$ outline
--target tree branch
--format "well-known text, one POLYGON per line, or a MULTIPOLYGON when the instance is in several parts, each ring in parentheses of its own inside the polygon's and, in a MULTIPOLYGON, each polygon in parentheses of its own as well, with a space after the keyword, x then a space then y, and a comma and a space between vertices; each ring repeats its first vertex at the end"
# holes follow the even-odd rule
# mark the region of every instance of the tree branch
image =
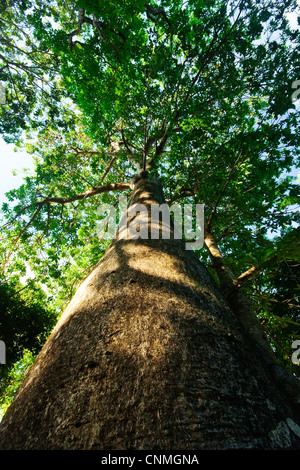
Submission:
POLYGON ((160 156, 163 152, 166 144, 169 137, 169 136, 166 130, 163 136, 160 143, 157 147, 156 149, 155 156, 156 157, 160 156))
POLYGON ((216 213, 218 205, 219 205, 220 201, 224 195, 224 193, 226 189, 231 181, 233 176, 238 170, 240 165, 245 161, 248 156, 248 154, 242 159, 238 165, 237 164, 240 159, 242 152, 243 151, 240 151, 237 158, 232 167, 229 171, 229 174, 227 179, 224 184, 222 189, 221 190, 214 206, 214 208, 207 223, 207 227, 209 231, 210 230, 211 224, 214 217, 216 213))
POLYGON ((277 259, 277 255, 276 254, 268 258, 259 265, 254 265, 243 273, 235 280, 235 284, 239 285, 240 281, 243 281, 243 284, 239 287, 242 287, 248 279, 252 277, 253 274, 257 273, 262 270, 265 266, 276 259, 277 259))
MULTIPOLYGON (((121 129, 122 141, 122 143, 125 147, 127 152, 128 158, 128 159, 136 169, 138 172, 142 171, 142 162, 140 163, 136 162, 134 158, 134 154, 132 150, 131 150, 129 146, 131 145, 125 137, 124 130, 123 126, 121 129)), ((133 144, 132 145, 133 147, 133 144)))
MULTIPOLYGON (((131 188, 131 184, 127 182, 121 182, 119 183, 113 183, 98 187, 94 187, 93 189, 85 191, 84 193, 81 193, 69 198, 59 197, 47 197, 41 201, 37 202, 27 205, 20 210, 14 217, 11 221, 3 225, 3 227, 10 225, 25 211, 30 208, 37 205, 38 207, 34 214, 22 232, 28 228, 28 227, 37 216, 41 210, 43 206, 50 203, 67 204, 75 201, 89 198, 99 194, 111 191, 123 191, 131 188)), ((112 162, 109 163, 112 165, 112 162)))
POLYGON ((131 184, 127 182, 121 182, 119 183, 113 183, 106 185, 94 188, 69 198, 59 197, 47 197, 43 200, 27 206, 20 210, 13 220, 15 220, 20 214, 33 205, 37 205, 37 208, 32 216, 25 226, 18 235, 14 241, 12 250, 10 250, 10 255, 6 259, 3 265, 3 272, 13 252, 13 249, 16 245, 21 237, 26 231, 37 217, 45 205, 50 205, 50 203, 57 203, 62 205, 74 202, 74 201, 86 199, 95 195, 111 191, 122 191, 126 190, 131 189, 131 184))
POLYGON ((130 183, 126 182, 121 182, 119 183, 113 183, 98 187, 88 190, 83 193, 81 193, 69 198, 57 197, 47 197, 42 201, 38 203, 44 205, 47 203, 52 203, 67 204, 79 200, 86 199, 95 195, 111 191, 123 191, 131 188, 130 183))
POLYGON ((102 177, 100 182, 103 183, 103 182, 113 165, 117 157, 115 154, 111 159, 102 177))
POLYGON ((93 20, 85 16, 85 10, 83 9, 79 9, 78 16, 78 27, 72 32, 68 34, 69 43, 71 48, 72 49, 74 45, 73 41, 73 37, 80 33, 83 24, 86 23, 93 25, 93 20))

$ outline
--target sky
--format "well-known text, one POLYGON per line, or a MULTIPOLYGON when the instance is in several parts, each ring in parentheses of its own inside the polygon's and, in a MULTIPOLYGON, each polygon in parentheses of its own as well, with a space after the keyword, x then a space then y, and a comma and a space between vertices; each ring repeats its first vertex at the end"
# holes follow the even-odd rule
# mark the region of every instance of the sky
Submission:
POLYGON ((2 203, 6 201, 5 193, 12 189, 17 189, 23 183, 23 179, 25 175, 24 169, 28 169, 32 174, 33 170, 33 162, 32 155, 30 155, 25 152, 14 152, 15 144, 6 144, 0 136, 0 208, 2 203), (17 175, 13 175, 13 170, 17 170, 17 175))

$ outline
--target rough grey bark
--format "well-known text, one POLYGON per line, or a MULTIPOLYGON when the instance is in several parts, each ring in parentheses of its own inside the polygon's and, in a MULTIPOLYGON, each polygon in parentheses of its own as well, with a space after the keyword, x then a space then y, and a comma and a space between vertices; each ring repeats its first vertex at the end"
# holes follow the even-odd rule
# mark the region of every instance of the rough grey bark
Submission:
MULTIPOLYGON (((299 448, 300 432, 298 416, 281 390, 274 384, 264 361, 217 289, 205 268, 192 252, 186 251, 182 240, 146 240, 122 239, 119 234, 102 259, 81 285, 42 350, 1 423, 0 449, 151 449, 184 450, 253 448, 260 449, 299 448)), ((144 178, 135 183, 131 204, 143 202, 149 209, 151 204, 164 202, 159 185, 144 178)), ((142 225, 148 222, 138 215, 136 219, 142 225)))

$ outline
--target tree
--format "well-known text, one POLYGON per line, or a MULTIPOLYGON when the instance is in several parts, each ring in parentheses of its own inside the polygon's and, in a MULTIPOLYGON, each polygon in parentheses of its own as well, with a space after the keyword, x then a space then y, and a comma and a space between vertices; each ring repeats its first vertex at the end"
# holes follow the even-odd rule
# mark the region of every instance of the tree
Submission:
POLYGON ((0 336, 6 347, 6 358, 5 365, 1 365, 0 374, 1 382, 0 386, 1 392, 0 401, 2 415, 11 402, 17 389, 21 383, 26 369, 32 363, 49 335, 57 320, 55 313, 49 309, 45 309, 45 294, 32 280, 24 287, 19 283, 11 280, 9 285, 3 279, 0 285, 0 309, 1 313, 0 328, 0 336))
MULTIPOLYGON (((182 240, 152 240, 126 238, 121 231, 99 263, 82 284, 49 338, 4 419, 2 426, 2 448, 77 449, 186 449, 267 448, 288 447, 294 444, 295 438, 290 435, 289 426, 297 430, 294 413, 273 384, 269 382, 268 369, 218 292, 204 268, 193 253, 186 251, 182 240), (21 415, 20 430, 15 431, 14 419, 21 415), (272 399, 267 412, 265 402, 272 399), (218 415, 218 430, 213 418, 218 415)), ((130 205, 143 203, 149 210, 154 203, 163 204, 163 198, 158 185, 142 178, 135 187, 130 205)), ((149 227, 142 213, 134 219, 134 224, 149 227)), ((128 225, 132 224, 132 214, 128 219, 128 225)))
MULTIPOLYGON (((21 134, 22 130, 30 128, 37 128, 44 121, 51 119, 64 128, 67 124, 57 120, 60 102, 63 98, 57 74, 57 69, 59 62, 59 57, 45 45, 41 44, 38 30, 33 31, 32 27, 36 22, 36 18, 40 18, 46 11, 43 6, 43 2, 35 2, 34 7, 28 0, 7 0, 1 2, 0 11, 1 32, 0 39, 1 50, 0 57, 0 80, 5 89, 5 104, 1 106, 0 113, 1 118, 0 131, 6 141, 14 143, 21 134)), ((52 12, 55 19, 55 13, 52 6, 52 12)))
POLYGON ((69 105, 56 106, 57 118, 38 123, 39 133, 28 127, 36 141, 30 147, 36 155, 36 177, 27 178, 23 186, 9 195, 10 203, 3 206, 5 217, 3 263, 7 274, 20 254, 18 246, 24 247, 21 258, 71 298, 81 275, 102 256, 101 261, 81 285, 45 345, 2 423, 2 447, 10 446, 7 436, 16 417, 24 411, 23 437, 13 434, 15 448, 238 448, 270 448, 298 446, 299 434, 297 411, 298 382, 277 366, 254 312, 258 305, 245 297, 256 285, 248 272, 262 272, 273 287, 266 261, 277 245, 266 236, 266 229, 289 231, 299 218, 293 206, 297 201, 297 187, 287 173, 297 161, 299 138, 296 131, 298 116, 291 101, 290 87, 299 71, 298 31, 291 30, 285 16, 296 4, 233 2, 165 2, 161 4, 79 2, 76 24, 73 9, 58 2, 55 21, 44 21, 36 12, 42 6, 45 17, 53 15, 53 4, 32 3, 31 26, 42 47, 57 56, 55 73, 69 105), (195 256, 207 261, 205 253, 188 253, 180 240, 121 240, 117 238, 103 255, 108 242, 98 243, 96 207, 103 203, 117 204, 116 192, 133 190, 130 208, 134 202, 161 203, 164 199, 155 181, 158 176, 168 202, 205 203, 205 243, 222 295, 195 256), (221 416, 219 431, 207 423, 221 416), (243 294, 240 279, 252 279, 243 294), (117 402, 117 411, 111 416, 109 410, 117 402), (137 171, 140 176, 129 182, 137 171), (263 269, 258 266, 263 258, 263 269))

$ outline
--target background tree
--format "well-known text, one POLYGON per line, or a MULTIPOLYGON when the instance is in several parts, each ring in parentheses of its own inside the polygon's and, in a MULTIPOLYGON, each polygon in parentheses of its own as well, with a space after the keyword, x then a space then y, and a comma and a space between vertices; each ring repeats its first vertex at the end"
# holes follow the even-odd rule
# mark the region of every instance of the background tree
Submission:
MULTIPOLYGON (((57 73, 57 69, 59 65, 59 57, 39 40, 39 31, 34 28, 37 17, 44 21, 46 12, 42 1, 32 2, 25 0, 16 1, 8 0, 1 2, 0 11, 1 32, 0 39, 1 52, 0 57, 0 80, 5 89, 7 105, 1 106, 0 113, 1 118, 0 125, 0 131, 4 139, 8 142, 16 142, 24 129, 37 128, 49 120, 54 121, 64 129, 65 123, 57 119, 59 114, 58 109, 63 96, 57 73)), ((53 5, 51 9, 54 25, 56 14, 53 5)))
POLYGON ((25 375, 26 369, 31 364, 43 345, 56 322, 56 317, 55 312, 45 308, 44 304, 46 296, 42 290, 35 285, 32 279, 25 287, 11 278, 10 285, 2 280, 0 287, 0 310, 1 314, 0 327, 0 338, 5 342, 6 348, 6 365, 1 365, 0 374, 0 398, 1 416, 10 404, 25 375))

